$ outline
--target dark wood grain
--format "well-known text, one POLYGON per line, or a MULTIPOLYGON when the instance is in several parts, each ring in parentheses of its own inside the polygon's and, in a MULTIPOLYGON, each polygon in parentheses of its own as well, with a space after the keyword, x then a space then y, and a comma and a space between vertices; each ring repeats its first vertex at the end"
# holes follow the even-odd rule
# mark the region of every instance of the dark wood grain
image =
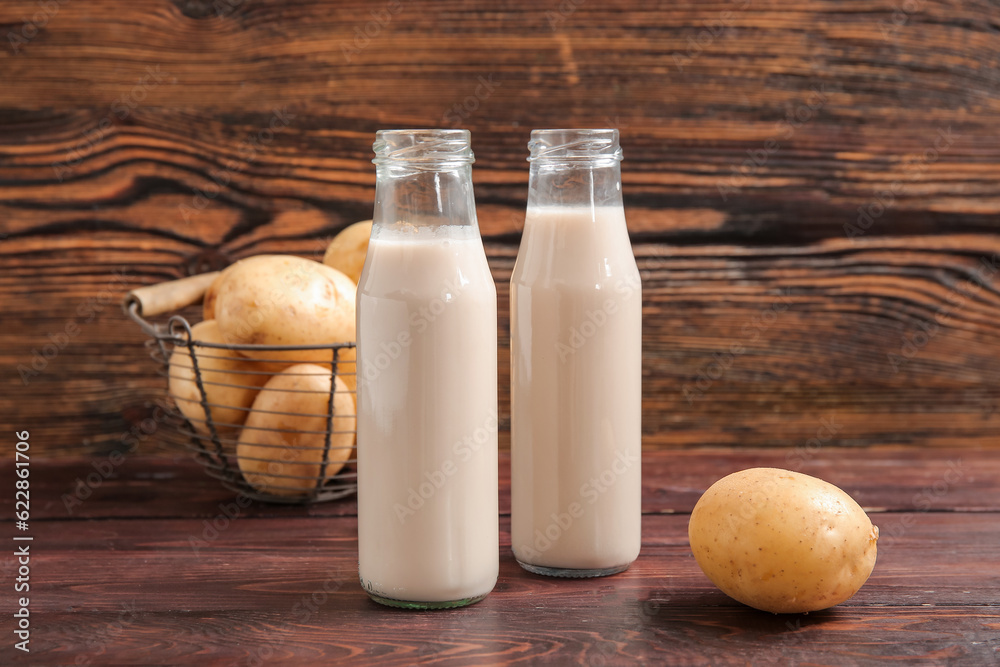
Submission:
MULTIPOLYGON (((863 449, 830 447, 818 450, 735 448, 707 450, 648 451, 643 454, 642 508, 645 514, 688 514, 708 486, 731 472, 753 467, 778 467, 804 472, 840 486, 873 515, 898 512, 1000 512, 1000 454, 995 450, 884 447, 863 449)), ((129 457, 116 465, 117 458, 49 460, 30 480, 36 499, 32 507, 32 520, 101 519, 198 518, 203 521, 256 518, 357 516, 355 499, 298 506, 242 501, 234 508, 237 495, 206 474, 202 466, 189 455, 179 454, 172 457, 129 457), (158 502, 158 498, 167 492, 173 497, 170 503, 158 502)), ((500 513, 510 515, 510 461, 508 453, 500 453, 500 513)), ((0 496, 0 509, 5 517, 13 515, 14 497, 0 496)))
MULTIPOLYGON (((370 145, 376 128, 459 124, 474 131, 476 197, 503 313, 526 193, 525 143, 531 127, 617 125, 625 148, 624 185, 630 228, 644 278, 644 429, 647 447, 804 445, 831 415, 843 424, 829 445, 996 446, 1000 439, 999 275, 976 270, 1000 255, 1000 8, 991 0, 896 2, 684 2, 655 7, 621 0, 599 3, 353 2, 252 0, 59 1, 36 34, 23 23, 41 10, 35 1, 0 5, 0 51, 0 364, 6 371, 0 403, 0 427, 38 432, 37 451, 54 456, 110 452, 144 418, 163 387, 139 344, 143 338, 114 306, 125 289, 223 265, 232 259, 269 251, 319 257, 327 239, 346 224, 371 216, 374 179, 370 145), (75 332, 52 359, 40 355, 70 325, 75 332), (725 369, 718 360, 736 345, 744 349, 725 369), (14 51, 8 33, 34 35, 14 51)), ((502 429, 507 427, 506 323, 499 331, 502 429)))
MULTIPOLYGON (((681 667, 692 665, 811 664, 852 666, 885 663, 903 665, 990 665, 997 659, 996 627, 1000 614, 995 607, 955 606, 931 612, 922 607, 851 608, 790 621, 785 617, 764 616, 750 610, 701 606, 659 608, 655 618, 636 620, 635 607, 614 604, 565 609, 557 600, 548 605, 505 611, 481 602, 478 609, 388 623, 389 629, 373 625, 363 612, 373 603, 358 599, 337 610, 322 608, 304 622, 290 622, 285 613, 138 613, 136 620, 119 631, 119 623, 130 618, 130 606, 103 613, 51 613, 52 641, 81 647, 82 664, 105 664, 108 659, 127 664, 263 664, 301 665, 305 663, 457 666, 471 664, 543 664, 634 665, 639 661, 681 667), (580 627, 554 633, 545 627, 566 619, 569 611, 580 627), (506 632, 497 632, 515 618, 522 622, 506 632), (618 613, 617 620, 607 620, 603 613, 618 613), (375 639, 383 630, 392 640, 375 639), (371 643, 351 638, 373 636, 371 643)), ((55 647, 42 653, 51 665, 72 664, 73 654, 55 647)))
MULTIPOLYGON (((687 546, 686 515, 644 516, 642 556, 625 574, 601 580, 556 580, 522 572, 509 554, 509 520, 501 518, 501 575, 496 590, 481 604, 455 611, 410 613, 383 608, 368 600, 356 581, 356 518, 308 516, 304 509, 298 517, 247 517, 234 522, 196 551, 190 540, 202 527, 198 517, 40 521, 32 526, 32 612, 38 620, 32 644, 31 664, 71 664, 90 659, 95 664, 253 664, 266 663, 429 664, 695 664, 734 665, 772 663, 850 665, 889 661, 905 664, 993 664, 1000 650, 1000 569, 994 557, 1000 545, 996 512, 895 513, 876 516, 881 527, 898 520, 907 526, 880 556, 871 579, 853 599, 831 610, 803 616, 775 616, 740 606, 715 589, 699 570, 687 546)), ((171 494, 160 494, 146 505, 154 516, 173 503, 171 494)), ((7 598, 0 602, 0 613, 13 613, 7 598)), ((8 572, 13 560, 6 555, 0 564, 8 572)))
MULTIPOLYGON (((647 448, 714 445, 807 447, 827 421, 837 426, 823 445, 916 444, 941 447, 996 446, 1000 435, 1000 393, 1000 340, 994 324, 1000 320, 1000 300, 992 286, 972 291, 968 279, 978 263, 971 245, 961 251, 934 251, 929 241, 921 253, 908 253, 894 248, 830 251, 817 247, 787 249, 637 247, 645 271, 644 312, 644 435, 647 448), (963 299, 964 307, 939 325, 935 320, 955 297, 963 299), (911 254, 908 264, 888 268, 881 262, 911 254), (923 338, 923 327, 934 325, 934 336, 923 338), (908 347, 911 340, 924 341, 923 347, 908 347), (670 252, 661 259, 651 252, 670 252)), ((68 273, 63 279, 76 294, 52 293, 40 297, 29 284, 13 285, 6 297, 9 327, 0 336, 0 356, 11 373, 0 401, 6 430, 35 430, 38 450, 64 454, 82 448, 99 453, 126 448, 122 441, 152 415, 152 404, 164 394, 165 384, 142 345, 143 334, 110 303, 87 323, 108 278, 93 276, 86 280, 68 273), (33 361, 69 325, 80 331, 24 385, 14 370, 33 361)), ((500 372, 502 429, 508 425, 506 298, 512 251, 492 250, 501 295, 500 372)), ((136 286, 151 281, 139 278, 139 265, 129 265, 136 286)))

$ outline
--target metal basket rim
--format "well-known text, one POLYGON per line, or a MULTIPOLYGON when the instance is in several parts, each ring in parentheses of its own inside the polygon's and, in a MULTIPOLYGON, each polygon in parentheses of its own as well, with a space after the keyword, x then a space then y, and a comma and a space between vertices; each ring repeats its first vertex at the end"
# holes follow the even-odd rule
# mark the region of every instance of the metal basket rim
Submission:
MULTIPOLYGON (((176 433, 183 438, 183 446, 193 451, 208 476, 220 481, 224 488, 265 502, 285 504, 306 504, 336 500, 355 494, 357 490, 357 473, 344 472, 347 467, 356 464, 356 457, 341 462, 342 469, 324 482, 322 473, 331 462, 318 462, 321 472, 315 486, 302 495, 277 494, 259 490, 247 481, 241 471, 228 461, 235 453, 226 451, 214 426, 208 443, 204 442, 205 436, 197 433, 189 419, 176 408, 167 408, 168 414, 178 421, 176 433)), ((306 362, 330 367, 335 376, 342 375, 337 367, 342 364, 349 366, 355 363, 353 359, 338 360, 338 351, 357 347, 354 341, 312 345, 223 344, 197 340, 192 338, 192 326, 184 316, 171 314, 166 323, 153 323, 142 317, 140 304, 134 299, 127 297, 122 304, 124 313, 150 337, 146 342, 152 358, 161 368, 168 363, 169 356, 166 343, 176 347, 268 352, 307 351, 332 351, 331 359, 306 362), (177 334, 175 327, 187 335, 177 334), (156 349, 162 357, 157 356, 156 349)), ((332 445, 328 442, 323 449, 327 451, 334 449, 343 450, 344 446, 332 445)), ((285 362, 286 360, 247 360, 265 363, 285 362)), ((328 438, 337 433, 351 432, 330 430, 328 438)), ((342 417, 327 414, 327 420, 342 417)), ((356 375, 352 372, 343 375, 356 375)))

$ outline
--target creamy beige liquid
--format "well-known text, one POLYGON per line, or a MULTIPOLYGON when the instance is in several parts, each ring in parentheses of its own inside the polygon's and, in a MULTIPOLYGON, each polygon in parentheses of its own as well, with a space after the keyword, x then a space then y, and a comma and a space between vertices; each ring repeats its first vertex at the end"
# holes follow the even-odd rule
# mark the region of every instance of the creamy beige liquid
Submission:
POLYGON ((477 229, 457 226, 405 231, 401 230, 386 229, 372 237, 358 292, 358 386, 359 566, 362 583, 370 594, 400 600, 430 602, 459 600, 487 594, 495 585, 499 569, 497 438, 497 338, 496 291, 477 229))
POLYGON ((641 488, 641 285, 620 207, 588 208, 529 208, 511 287, 512 421, 512 548, 519 562, 551 568, 598 570, 626 566, 636 558, 640 550, 641 488))

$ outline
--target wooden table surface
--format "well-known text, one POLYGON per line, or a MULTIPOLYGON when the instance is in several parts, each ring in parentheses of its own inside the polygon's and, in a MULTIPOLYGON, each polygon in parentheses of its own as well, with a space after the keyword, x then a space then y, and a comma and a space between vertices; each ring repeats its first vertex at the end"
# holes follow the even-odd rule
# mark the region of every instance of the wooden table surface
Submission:
MULTIPOLYGON (((7 532, 30 536, 31 654, 16 652, 9 631, 0 650, 0 663, 59 665, 152 664, 438 664, 739 665, 998 664, 1000 649, 1000 452, 975 449, 878 448, 850 449, 826 447, 817 451, 773 449, 654 451, 644 453, 643 544, 640 557, 626 574, 594 580, 558 580, 531 575, 517 567, 509 550, 509 458, 501 457, 501 568, 498 586, 484 602, 455 611, 411 612, 385 608, 369 600, 357 582, 356 506, 353 499, 305 507, 254 503, 243 509, 186 454, 129 459, 105 475, 106 461, 70 459, 33 464, 30 481, 35 501, 27 532, 5 523, 7 532), (757 465, 791 467, 839 484, 865 507, 881 530, 878 561, 871 579, 853 599, 831 610, 805 615, 771 615, 735 603, 715 588, 700 571, 689 550, 686 532, 690 510, 704 489, 725 473, 757 465)), ((14 609, 11 596, 3 596, 1 614, 9 628, 14 609)), ((1 562, 6 580, 17 566, 9 549, 1 562)), ((4 516, 12 516, 12 499, 3 498, 4 516)))
POLYGON ((124 291, 263 253, 289 253, 320 259, 331 236, 350 223, 371 217, 374 197, 373 137, 377 128, 461 126, 472 130, 478 215, 500 299, 499 362, 501 432, 508 430, 507 285, 523 223, 528 176, 526 143, 532 127, 617 127, 622 131, 625 210, 644 283, 644 442, 651 447, 799 446, 815 435, 821 419, 837 417, 839 445, 996 446, 1000 439, 1000 42, 997 0, 841 2, 822 0, 678 0, 664 4, 624 0, 384 1, 354 0, 59 0, 56 14, 47 0, 8 0, 0 4, 0 363, 12 375, 0 394, 0 422, 7 430, 33 429, 33 448, 53 456, 105 455, 143 421, 164 384, 140 349, 143 336, 116 308, 124 291), (33 37, 14 51, 7 32, 33 37))

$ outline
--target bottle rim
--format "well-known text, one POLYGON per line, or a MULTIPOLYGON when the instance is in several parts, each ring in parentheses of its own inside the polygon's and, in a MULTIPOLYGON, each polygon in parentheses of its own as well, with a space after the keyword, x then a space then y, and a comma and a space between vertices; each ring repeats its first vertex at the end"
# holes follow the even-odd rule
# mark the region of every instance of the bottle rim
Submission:
POLYGON ((463 129, 390 129, 377 131, 373 148, 375 156, 372 161, 375 165, 398 163, 410 165, 441 166, 472 164, 475 160, 471 147, 471 131, 463 129))
POLYGON ((607 161, 619 162, 624 158, 619 142, 619 130, 611 128, 600 129, 540 129, 532 130, 528 144, 529 154, 527 161, 531 163, 538 161, 566 162, 607 161))

